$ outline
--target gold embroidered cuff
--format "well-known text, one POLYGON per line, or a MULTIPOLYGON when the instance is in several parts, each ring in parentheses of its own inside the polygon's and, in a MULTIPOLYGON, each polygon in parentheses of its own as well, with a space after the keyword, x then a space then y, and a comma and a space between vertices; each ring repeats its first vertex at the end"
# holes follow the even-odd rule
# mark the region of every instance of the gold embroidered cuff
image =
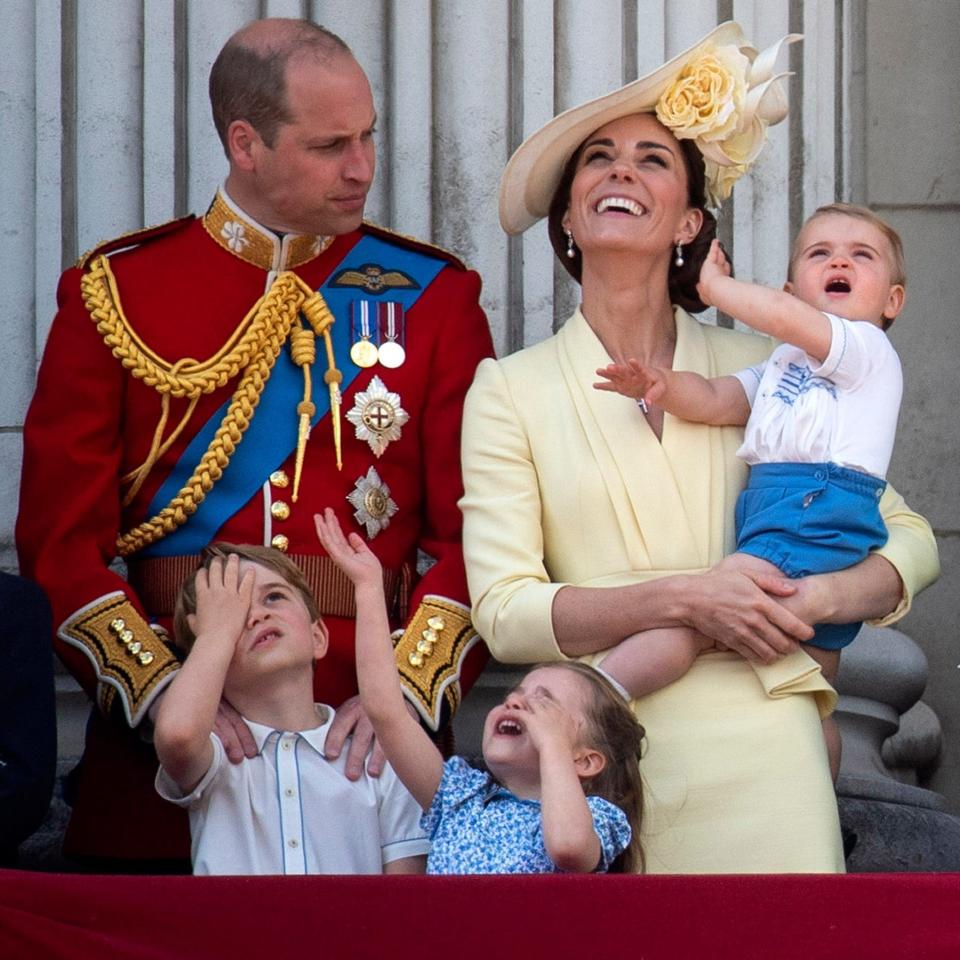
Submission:
POLYGON ((450 706, 450 717, 455 713, 460 701, 459 676, 462 662, 467 653, 479 640, 471 622, 468 607, 439 596, 426 595, 395 646, 396 663, 405 694, 430 728, 435 731, 439 729, 444 701, 450 706))
POLYGON ((108 710, 119 695, 127 720, 131 727, 137 726, 145 716, 150 704, 179 666, 173 654, 143 619, 123 593, 118 591, 100 598, 79 610, 60 627, 58 634, 63 641, 83 651, 93 664, 99 685, 98 706, 108 710))

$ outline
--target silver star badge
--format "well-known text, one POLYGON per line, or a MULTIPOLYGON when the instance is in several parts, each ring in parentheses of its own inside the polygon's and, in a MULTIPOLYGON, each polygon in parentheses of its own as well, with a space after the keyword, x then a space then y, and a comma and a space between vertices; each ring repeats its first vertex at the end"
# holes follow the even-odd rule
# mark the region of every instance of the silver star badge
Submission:
POLYGON ((381 479, 375 468, 372 465, 364 476, 357 479, 354 489, 345 497, 353 507, 355 520, 366 528, 367 537, 372 540, 385 528, 389 525, 390 520, 398 511, 397 505, 390 496, 390 489, 381 479))
POLYGON ((379 376, 374 376, 366 390, 357 394, 354 407, 346 414, 347 418, 354 426, 357 439, 367 442, 374 455, 379 458, 391 442, 400 438, 401 428, 409 419, 407 412, 402 408, 399 394, 388 390, 379 376))

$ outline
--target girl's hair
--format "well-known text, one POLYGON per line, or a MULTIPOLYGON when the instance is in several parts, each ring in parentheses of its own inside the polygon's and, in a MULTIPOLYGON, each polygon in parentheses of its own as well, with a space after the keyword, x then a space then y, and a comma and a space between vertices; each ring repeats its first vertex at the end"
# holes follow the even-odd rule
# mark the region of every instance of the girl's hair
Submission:
POLYGON ((639 765, 645 732, 624 699, 604 676, 592 667, 579 661, 571 660, 541 663, 531 669, 547 668, 564 669, 582 676, 589 684, 592 695, 587 705, 586 716, 589 727, 587 734, 589 744, 603 755, 606 761, 603 770, 591 780, 583 781, 584 793, 599 796, 623 810, 631 828, 631 843, 612 863, 610 873, 643 873, 645 864, 640 834, 643 815, 643 796, 642 779, 639 765))
MULTIPOLYGON (((701 269, 717 230, 716 218, 706 205, 704 159, 692 140, 678 140, 687 175, 689 206, 701 210, 703 221, 699 232, 692 242, 683 248, 684 265, 678 268, 671 257, 668 279, 668 286, 671 302, 691 313, 698 313, 708 308, 697 295, 696 287, 701 269)), ((585 142, 577 148, 566 165, 552 200, 548 216, 548 234, 555 253, 566 270, 580 284, 582 273, 582 253, 576 246, 572 258, 567 256, 567 238, 561 222, 569 206, 571 186, 585 142)))

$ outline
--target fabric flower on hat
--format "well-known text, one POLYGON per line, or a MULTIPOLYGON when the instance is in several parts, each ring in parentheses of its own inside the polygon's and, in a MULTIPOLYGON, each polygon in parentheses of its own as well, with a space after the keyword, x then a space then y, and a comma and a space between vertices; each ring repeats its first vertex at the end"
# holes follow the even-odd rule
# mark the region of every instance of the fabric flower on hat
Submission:
POLYGON ((724 139, 736 130, 746 97, 746 78, 751 62, 734 46, 726 45, 704 54, 686 66, 677 79, 662 96, 656 107, 656 114, 661 123, 672 131, 677 138, 711 141, 724 139))
POLYGON ((656 117, 679 139, 693 139, 705 159, 708 202, 715 208, 730 195, 734 182, 747 171, 765 144, 767 127, 781 121, 787 115, 787 99, 780 82, 788 73, 774 75, 773 68, 783 46, 802 38, 792 33, 760 53, 751 46, 730 44, 706 48, 687 63, 656 104, 656 117))
POLYGON ((722 166, 711 160, 705 160, 705 184, 707 205, 714 209, 718 209, 727 198, 731 195, 734 184, 748 169, 748 164, 722 166))

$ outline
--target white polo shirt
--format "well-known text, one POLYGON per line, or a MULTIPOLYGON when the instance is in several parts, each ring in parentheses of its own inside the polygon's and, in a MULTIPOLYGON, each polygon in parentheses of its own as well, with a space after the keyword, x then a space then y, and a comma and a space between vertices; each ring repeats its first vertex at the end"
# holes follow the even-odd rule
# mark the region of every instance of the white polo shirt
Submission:
POLYGON ((335 711, 318 704, 327 714, 326 722, 312 730, 289 734, 247 720, 259 754, 238 764, 229 763, 219 737, 211 733, 214 755, 211 766, 195 789, 186 796, 161 767, 156 778, 156 790, 165 799, 189 810, 193 869, 195 875, 300 874, 381 874, 386 862, 428 853, 431 845, 419 825, 422 810, 388 765, 378 779, 364 773, 358 781, 349 781, 344 774, 347 749, 335 760, 327 760, 322 752, 335 711))

